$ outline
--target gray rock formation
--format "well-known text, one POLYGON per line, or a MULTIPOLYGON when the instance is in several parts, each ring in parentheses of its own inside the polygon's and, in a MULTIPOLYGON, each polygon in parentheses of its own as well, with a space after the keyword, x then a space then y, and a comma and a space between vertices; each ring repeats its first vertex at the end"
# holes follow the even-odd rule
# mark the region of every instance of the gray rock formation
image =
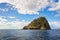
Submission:
POLYGON ((34 20, 28 25, 23 28, 23 29, 27 29, 36 30, 47 30, 51 29, 48 22, 45 17, 40 17, 34 20))

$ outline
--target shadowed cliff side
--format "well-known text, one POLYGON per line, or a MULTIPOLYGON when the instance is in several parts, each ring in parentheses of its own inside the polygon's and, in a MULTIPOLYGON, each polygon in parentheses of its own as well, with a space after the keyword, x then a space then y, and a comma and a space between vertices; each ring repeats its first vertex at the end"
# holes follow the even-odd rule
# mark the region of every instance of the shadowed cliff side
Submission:
POLYGON ((27 29, 36 30, 47 30, 51 29, 48 22, 45 17, 40 17, 34 20, 28 25, 23 28, 23 29, 27 29))

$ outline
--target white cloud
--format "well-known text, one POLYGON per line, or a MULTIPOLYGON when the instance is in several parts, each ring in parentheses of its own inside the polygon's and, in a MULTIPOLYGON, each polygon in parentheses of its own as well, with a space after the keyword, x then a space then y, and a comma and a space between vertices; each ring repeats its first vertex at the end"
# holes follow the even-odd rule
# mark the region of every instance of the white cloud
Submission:
POLYGON ((11 16, 7 17, 10 18, 15 18, 17 17, 11 16))
POLYGON ((2 16, 1 16, 0 17, 0 21, 7 21, 5 18, 4 20, 2 16))
POLYGON ((20 29, 21 29, 25 26, 31 22, 25 21, 21 20, 23 21, 17 21, 11 22, 13 26, 19 27, 17 28, 20 29))
POLYGON ((49 24, 50 24, 52 29, 60 29, 60 22, 49 22, 49 24))
POLYGON ((8 8, 0 8, 0 11, 7 12, 8 10, 8 8))
POLYGON ((0 29, 21 29, 28 24, 29 24, 29 22, 24 20, 20 21, 14 21, 10 22, 6 19, 5 19, 2 17, 0 17, 0 29))
POLYGON ((49 11, 56 11, 57 13, 55 16, 55 17, 60 16, 60 0, 58 2, 54 2, 54 0, 50 0, 50 4, 51 8, 49 8, 49 11))
POLYGON ((55 15, 55 17, 59 17, 60 15, 60 13, 59 13, 55 15))
MULTIPOLYGON (((20 14, 39 14, 38 11, 45 8, 45 7, 49 5, 50 6, 52 7, 48 9, 51 11, 56 11, 60 10, 60 4, 60 0, 59 1, 59 2, 53 2, 55 1, 51 0, 50 1, 49 3, 48 0, 3 0, 5 1, 1 0, 0 1, 0 3, 6 3, 4 2, 8 3, 10 3, 6 5, 12 6, 14 7, 10 9, 16 8, 20 14), (11 4, 13 5, 8 5, 11 4)), ((0 10, 5 11, 9 10, 7 9, 0 9, 0 10)))
POLYGON ((3 0, 5 1, 1 0, 0 1, 0 3, 4 2, 9 3, 15 6, 12 6, 16 8, 17 8, 18 12, 22 14, 39 14, 38 11, 44 8, 49 4, 48 0, 3 0))
POLYGON ((56 15, 53 17, 59 17, 60 15, 60 10, 58 10, 56 15))
POLYGON ((51 8, 49 8, 50 11, 59 10, 60 10, 60 0, 57 2, 53 2, 55 1, 51 0, 50 3, 51 8))
POLYGON ((54 22, 55 26, 58 26, 56 27, 60 28, 60 22, 54 22))

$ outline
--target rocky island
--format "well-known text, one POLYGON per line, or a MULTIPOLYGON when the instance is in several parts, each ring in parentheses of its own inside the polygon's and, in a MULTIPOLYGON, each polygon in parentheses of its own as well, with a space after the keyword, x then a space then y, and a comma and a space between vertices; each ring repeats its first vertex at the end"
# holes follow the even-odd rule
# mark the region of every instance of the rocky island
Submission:
POLYGON ((34 20, 29 24, 22 29, 25 29, 28 30, 26 29, 31 30, 50 30, 51 29, 48 22, 45 17, 40 17, 34 20))

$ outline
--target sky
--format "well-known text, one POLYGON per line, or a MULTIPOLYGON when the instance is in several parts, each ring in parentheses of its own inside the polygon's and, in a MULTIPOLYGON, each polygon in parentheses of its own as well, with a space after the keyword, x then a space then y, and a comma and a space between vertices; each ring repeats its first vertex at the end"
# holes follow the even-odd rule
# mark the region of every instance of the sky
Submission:
POLYGON ((60 29, 60 0, 0 0, 0 29, 21 29, 25 26, 29 24, 30 22, 39 17, 42 17, 43 16, 44 18, 45 16, 48 21, 50 25, 51 29, 60 29))

